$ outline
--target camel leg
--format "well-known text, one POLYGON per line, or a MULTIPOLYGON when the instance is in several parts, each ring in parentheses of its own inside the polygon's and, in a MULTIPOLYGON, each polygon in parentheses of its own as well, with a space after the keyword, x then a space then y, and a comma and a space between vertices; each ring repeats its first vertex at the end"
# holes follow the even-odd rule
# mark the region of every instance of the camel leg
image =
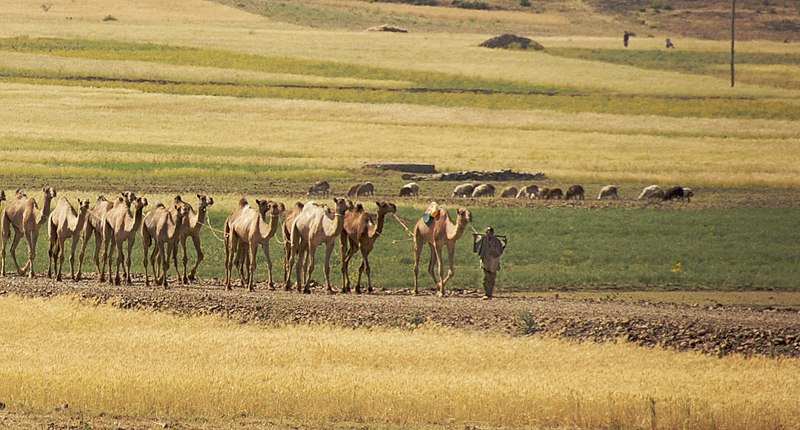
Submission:
POLYGON ((257 257, 258 245, 255 241, 251 239, 251 242, 248 244, 249 266, 247 277, 247 287, 249 291, 254 291, 254 282, 257 264, 257 257))
POLYGON ((274 281, 272 271, 273 266, 270 254, 269 247, 269 241, 262 243, 262 249, 265 256, 266 261, 267 273, 267 277, 268 283, 270 290, 274 290, 274 281))
POLYGON ((16 250, 19 243, 22 238, 22 232, 14 225, 14 237, 11 244, 10 253, 18 275, 22 275, 24 274, 23 270, 19 266, 18 262, 16 258, 16 250))
POLYGON ((330 260, 334 246, 332 240, 329 245, 326 246, 326 250, 324 271, 325 275, 327 292, 329 293, 333 293, 332 286, 330 280, 330 260))
POLYGON ((132 260, 131 262, 132 251, 134 244, 134 239, 132 236, 127 242, 127 250, 125 271, 126 281, 127 285, 132 285, 131 270, 131 266, 132 260))
POLYGON ((225 246, 226 250, 225 267, 225 290, 231 290, 231 276, 233 260, 233 256, 235 240, 239 241, 238 240, 233 233, 229 232, 226 236, 226 241, 225 246))
MULTIPOLYGON (((442 296, 444 296, 445 290, 445 286, 454 275, 454 261, 455 243, 450 243, 447 245, 448 259, 448 272, 446 276, 442 278, 441 286, 441 290, 442 296)), ((444 268, 440 268, 440 272, 442 272, 444 268)), ((441 266, 441 260, 440 263, 441 266)))
POLYGON ((342 286, 341 293, 348 293, 350 289, 348 271, 348 265, 349 261, 347 257, 349 251, 347 247, 347 236, 343 230, 340 236, 340 254, 342 257, 341 266, 342 282, 342 286))
POLYGON ((38 241, 38 230, 34 229, 34 230, 30 232, 26 232, 26 239, 28 242, 29 251, 28 254, 28 262, 26 263, 26 267, 28 271, 28 276, 31 280, 35 277, 33 262, 35 258, 37 239, 38 241))
POLYGON ((0 236, 2 236, 2 260, 0 260, 0 275, 4 277, 6 276, 5 266, 6 248, 10 233, 10 221, 5 215, 5 211, 2 214, 2 220, 0 220, 0 236))
MULTIPOLYGON (((357 245, 351 242, 349 249, 346 253, 342 251, 342 263, 343 281, 343 285, 342 292, 349 292, 350 290, 349 268, 349 264, 355 254, 358 250, 357 245)), ((359 293, 360 292, 358 283, 356 287, 356 292, 359 293)))
POLYGON ((423 247, 422 248, 422 243, 418 241, 420 239, 415 234, 413 250, 414 254, 414 263, 413 267, 414 273, 414 295, 418 295, 418 282, 419 266, 419 262, 421 255, 423 247))
POLYGON ((362 262, 359 268, 359 273, 356 287, 356 291, 360 293, 360 286, 362 275, 362 273, 366 273, 367 277, 367 292, 371 294, 373 290, 371 284, 371 271, 368 258, 368 253, 362 252, 362 262))
POLYGON ((78 266, 78 270, 76 280, 80 280, 82 273, 82 267, 84 259, 86 249, 88 242, 92 235, 92 228, 89 223, 87 223, 84 230, 81 235, 82 242, 81 243, 81 248, 79 256, 78 266))
MULTIPOLYGON (((148 287, 150 286, 149 278, 148 263, 148 252, 150 244, 151 238, 150 234, 147 228, 144 225, 142 228, 142 236, 143 258, 143 263, 145 274, 145 286, 148 287)), ((155 275, 155 270, 153 267, 154 277, 155 275)), ((150 259, 152 265, 152 256, 150 259)))
POLYGON ((49 240, 48 253, 48 272, 47 277, 52 279, 54 268, 57 272, 56 254, 57 242, 57 234, 54 229, 52 224, 48 223, 48 236, 49 240))
POLYGON ((249 251, 246 247, 246 244, 240 242, 238 248, 236 262, 235 262, 238 270, 242 288, 248 288, 247 276, 245 272, 245 267, 249 268, 249 251))
POLYGON ((310 293, 310 284, 315 266, 316 247, 313 247, 309 244, 306 250, 306 257, 305 264, 306 270, 304 271, 305 275, 304 283, 304 293, 310 293))
MULTIPOLYGON (((196 281, 196 272, 200 264, 204 259, 204 255, 202 251, 201 246, 200 238, 198 232, 197 236, 193 235, 192 238, 196 253, 196 260, 194 265, 188 277, 188 281, 196 281)), ((183 246, 185 253, 186 247, 185 240, 182 246, 183 246)), ((184 273, 186 273, 186 268, 184 265, 184 273)))
POLYGON ((437 246, 436 253, 436 259, 440 282, 437 285, 437 297, 444 297, 444 267, 442 261, 442 248, 437 246))
POLYGON ((58 257, 58 260, 56 278, 57 281, 62 281, 62 274, 63 264, 65 256, 65 239, 60 237, 57 243, 55 252, 58 257))
POLYGON ((168 288, 168 269, 170 254, 170 252, 165 252, 165 246, 164 242, 157 241, 156 246, 158 253, 158 260, 161 267, 162 273, 161 284, 165 289, 168 288))
POLYGON ((75 276, 75 253, 78 243, 79 239, 80 238, 76 235, 72 237, 72 242, 70 258, 71 274, 71 279, 74 280, 78 280, 75 276))

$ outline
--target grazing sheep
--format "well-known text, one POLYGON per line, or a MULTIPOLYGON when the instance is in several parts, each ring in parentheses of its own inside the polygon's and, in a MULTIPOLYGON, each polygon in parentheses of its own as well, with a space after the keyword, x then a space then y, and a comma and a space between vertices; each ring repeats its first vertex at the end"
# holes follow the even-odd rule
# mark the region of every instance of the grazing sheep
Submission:
POLYGON ((367 182, 358 187, 358 188, 356 192, 356 196, 361 196, 374 195, 374 187, 373 183, 369 182, 367 182))
POLYGON ((511 186, 504 188, 501 193, 501 197, 504 198, 515 198, 518 192, 517 188, 512 186, 511 186))
POLYGON ((690 198, 694 196, 694 195, 693 191, 689 188, 684 187, 683 189, 684 191, 684 196, 687 202, 690 202, 690 198))
POLYGON ((532 198, 530 199, 538 198, 539 189, 537 185, 527 185, 529 186, 522 187, 519 191, 516 198, 532 198))
POLYGON ((419 185, 417 184, 412 182, 405 185, 400 189, 400 194, 398 194, 402 197, 407 196, 419 196, 419 185))
POLYGON ((551 189, 546 187, 539 190, 539 198, 547 200, 556 199, 561 199, 563 196, 563 191, 559 188, 555 188, 551 189))
POLYGON ((569 200, 573 197, 577 199, 584 200, 585 190, 581 185, 574 185, 569 187, 567 191, 565 196, 565 200, 569 200))
POLYGON ((357 185, 353 185, 348 189, 347 196, 350 197, 355 197, 361 184, 355 184, 357 185))
POLYGON ((323 196, 327 196, 329 192, 330 188, 330 184, 326 181, 322 180, 317 182, 309 188, 307 195, 316 194, 322 194, 323 196))
POLYGON ((602 188, 597 198, 599 200, 608 198, 612 198, 618 199, 618 187, 614 185, 607 185, 602 188))
POLYGON ((675 186, 667 189, 663 196, 663 200, 668 200, 679 199, 682 201, 686 201, 690 202, 690 199, 694 194, 690 188, 684 188, 679 186, 675 186))
POLYGON ((637 199, 639 200, 650 199, 662 199, 664 196, 664 192, 659 186, 655 185, 650 185, 652 186, 645 187, 640 194, 637 199))
POLYGON ((472 184, 463 184, 456 187, 453 192, 452 197, 470 197, 474 190, 475 186, 472 184))
POLYGON ((480 184, 474 188, 472 195, 473 198, 484 197, 490 197, 488 196, 494 197, 495 193, 495 187, 490 184, 480 184))

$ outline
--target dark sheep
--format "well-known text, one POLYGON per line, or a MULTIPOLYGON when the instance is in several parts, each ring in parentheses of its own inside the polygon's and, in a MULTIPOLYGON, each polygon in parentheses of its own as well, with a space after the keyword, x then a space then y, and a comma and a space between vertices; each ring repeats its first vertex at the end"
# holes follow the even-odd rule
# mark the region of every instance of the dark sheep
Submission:
POLYGON ((585 190, 581 185, 574 185, 569 187, 566 193, 565 200, 569 200, 573 197, 577 199, 584 200, 585 190))

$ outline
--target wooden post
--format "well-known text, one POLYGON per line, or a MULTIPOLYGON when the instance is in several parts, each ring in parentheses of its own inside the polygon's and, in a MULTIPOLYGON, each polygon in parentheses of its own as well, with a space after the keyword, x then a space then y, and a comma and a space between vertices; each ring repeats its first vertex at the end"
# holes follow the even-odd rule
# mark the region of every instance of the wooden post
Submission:
POLYGON ((735 49, 734 51, 735 35, 735 20, 736 0, 732 0, 731 26, 731 44, 730 67, 730 73, 731 87, 734 87, 735 83, 734 62, 734 57, 735 49))

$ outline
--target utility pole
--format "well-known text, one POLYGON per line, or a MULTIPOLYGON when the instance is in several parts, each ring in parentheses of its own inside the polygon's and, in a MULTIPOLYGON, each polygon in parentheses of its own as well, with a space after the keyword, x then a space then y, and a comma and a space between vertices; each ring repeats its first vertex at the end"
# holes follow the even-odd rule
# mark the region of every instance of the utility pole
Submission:
POLYGON ((731 26, 731 43, 730 66, 730 75, 731 87, 734 87, 735 82, 734 65, 734 57, 735 25, 735 20, 736 0, 732 0, 731 26))

